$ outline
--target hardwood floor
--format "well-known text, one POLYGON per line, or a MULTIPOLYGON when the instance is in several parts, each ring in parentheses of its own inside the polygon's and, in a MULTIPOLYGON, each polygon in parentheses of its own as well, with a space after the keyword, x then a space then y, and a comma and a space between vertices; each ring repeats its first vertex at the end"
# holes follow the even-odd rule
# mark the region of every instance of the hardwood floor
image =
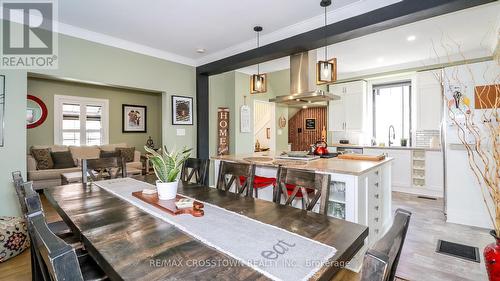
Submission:
MULTIPOLYGON (((482 251, 485 246, 493 241, 487 230, 468 226, 446 223, 442 211, 443 200, 434 200, 422 199, 415 196, 402 193, 393 192, 393 209, 403 208, 412 212, 412 218, 398 268, 397 275, 402 278, 409 280, 423 280, 427 281, 440 280, 451 280, 455 281, 462 280, 488 280, 486 273, 482 255, 482 251), (446 240, 478 247, 481 254, 481 263, 470 262, 449 256, 435 253, 438 239, 446 240)), ((25 251, 20 255, 0 265, 0 281, 27 281, 31 280, 29 251, 25 251)), ((360 275, 347 270, 342 270, 334 280, 338 281, 359 280, 360 275)), ((60 219, 55 211, 44 197, 42 198, 48 222, 60 219)))

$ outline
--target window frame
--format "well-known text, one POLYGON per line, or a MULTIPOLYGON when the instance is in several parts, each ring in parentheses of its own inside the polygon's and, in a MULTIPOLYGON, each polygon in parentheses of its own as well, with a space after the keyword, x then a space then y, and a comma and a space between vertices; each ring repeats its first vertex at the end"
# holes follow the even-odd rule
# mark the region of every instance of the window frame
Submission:
POLYGON ((98 106, 102 107, 101 123, 102 125, 102 143, 99 145, 104 145, 109 144, 109 100, 76 96, 54 95, 54 144, 59 145, 63 145, 63 114, 62 110, 63 104, 80 104, 80 129, 75 131, 80 131, 80 144, 77 146, 86 146, 86 135, 87 131, 86 124, 86 106, 98 106))
MULTIPOLYGON (((409 102, 409 113, 408 111, 409 118, 409 122, 408 135, 409 137, 407 146, 412 147, 413 137, 412 108, 413 104, 412 89, 412 80, 403 80, 401 81, 391 82, 387 83, 373 84, 372 87, 372 138, 376 139, 376 92, 381 89, 386 88, 390 88, 400 86, 402 87, 407 86, 409 87, 409 94, 408 98, 409 102)), ((404 104, 403 107, 403 114, 402 118, 404 119, 405 112, 404 111, 404 104)), ((402 128, 404 133, 404 127, 403 128, 402 128)), ((402 125, 404 126, 404 121, 402 125)))

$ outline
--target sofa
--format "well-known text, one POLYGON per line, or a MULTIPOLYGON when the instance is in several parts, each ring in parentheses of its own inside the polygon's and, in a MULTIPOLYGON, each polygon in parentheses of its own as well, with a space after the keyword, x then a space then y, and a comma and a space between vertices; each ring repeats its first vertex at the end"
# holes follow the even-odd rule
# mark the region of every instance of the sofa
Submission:
MULTIPOLYGON (((43 189, 43 188, 61 185, 61 173, 81 172, 81 159, 95 159, 100 157, 101 151, 110 152, 115 151, 116 148, 130 147, 125 143, 120 143, 97 146, 74 146, 52 145, 40 145, 31 147, 27 156, 27 171, 28 180, 33 182, 33 186, 35 190, 43 189), (37 169, 37 162, 31 154, 32 149, 45 149, 49 147, 51 152, 55 152, 70 151, 76 166, 71 168, 57 169, 37 169)), ((134 154, 134 158, 132 162, 127 162, 126 165, 128 175, 137 175, 142 173, 143 165, 141 161, 141 155, 140 151, 135 150, 134 154)))

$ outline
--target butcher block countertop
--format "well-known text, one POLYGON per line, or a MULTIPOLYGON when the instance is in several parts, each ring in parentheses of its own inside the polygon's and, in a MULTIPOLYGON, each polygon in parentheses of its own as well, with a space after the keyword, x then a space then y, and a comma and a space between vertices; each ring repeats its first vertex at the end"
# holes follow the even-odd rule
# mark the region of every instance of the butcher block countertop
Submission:
POLYGON ((394 158, 386 157, 384 160, 378 161, 346 160, 334 158, 324 159, 319 159, 307 161, 303 160, 293 160, 276 158, 275 154, 272 152, 262 152, 260 153, 237 155, 224 155, 211 157, 212 160, 218 160, 243 163, 251 163, 260 166, 278 167, 280 164, 284 167, 315 171, 319 173, 333 173, 348 174, 358 176, 387 163, 391 162, 394 158))

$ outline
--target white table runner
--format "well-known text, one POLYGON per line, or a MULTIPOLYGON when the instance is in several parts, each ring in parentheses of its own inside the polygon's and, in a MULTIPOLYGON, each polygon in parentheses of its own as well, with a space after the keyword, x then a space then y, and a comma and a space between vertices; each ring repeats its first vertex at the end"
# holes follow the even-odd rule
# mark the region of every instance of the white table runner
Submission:
POLYGON ((129 202, 146 212, 166 222, 175 226, 184 232, 207 245, 216 249, 274 280, 306 280, 313 276, 316 271, 336 253, 336 249, 332 247, 277 227, 247 217, 211 204, 204 202, 204 217, 194 217, 190 215, 183 215, 173 216, 132 196, 132 192, 155 188, 156 187, 145 182, 129 178, 95 182, 94 184, 124 200, 129 202))

